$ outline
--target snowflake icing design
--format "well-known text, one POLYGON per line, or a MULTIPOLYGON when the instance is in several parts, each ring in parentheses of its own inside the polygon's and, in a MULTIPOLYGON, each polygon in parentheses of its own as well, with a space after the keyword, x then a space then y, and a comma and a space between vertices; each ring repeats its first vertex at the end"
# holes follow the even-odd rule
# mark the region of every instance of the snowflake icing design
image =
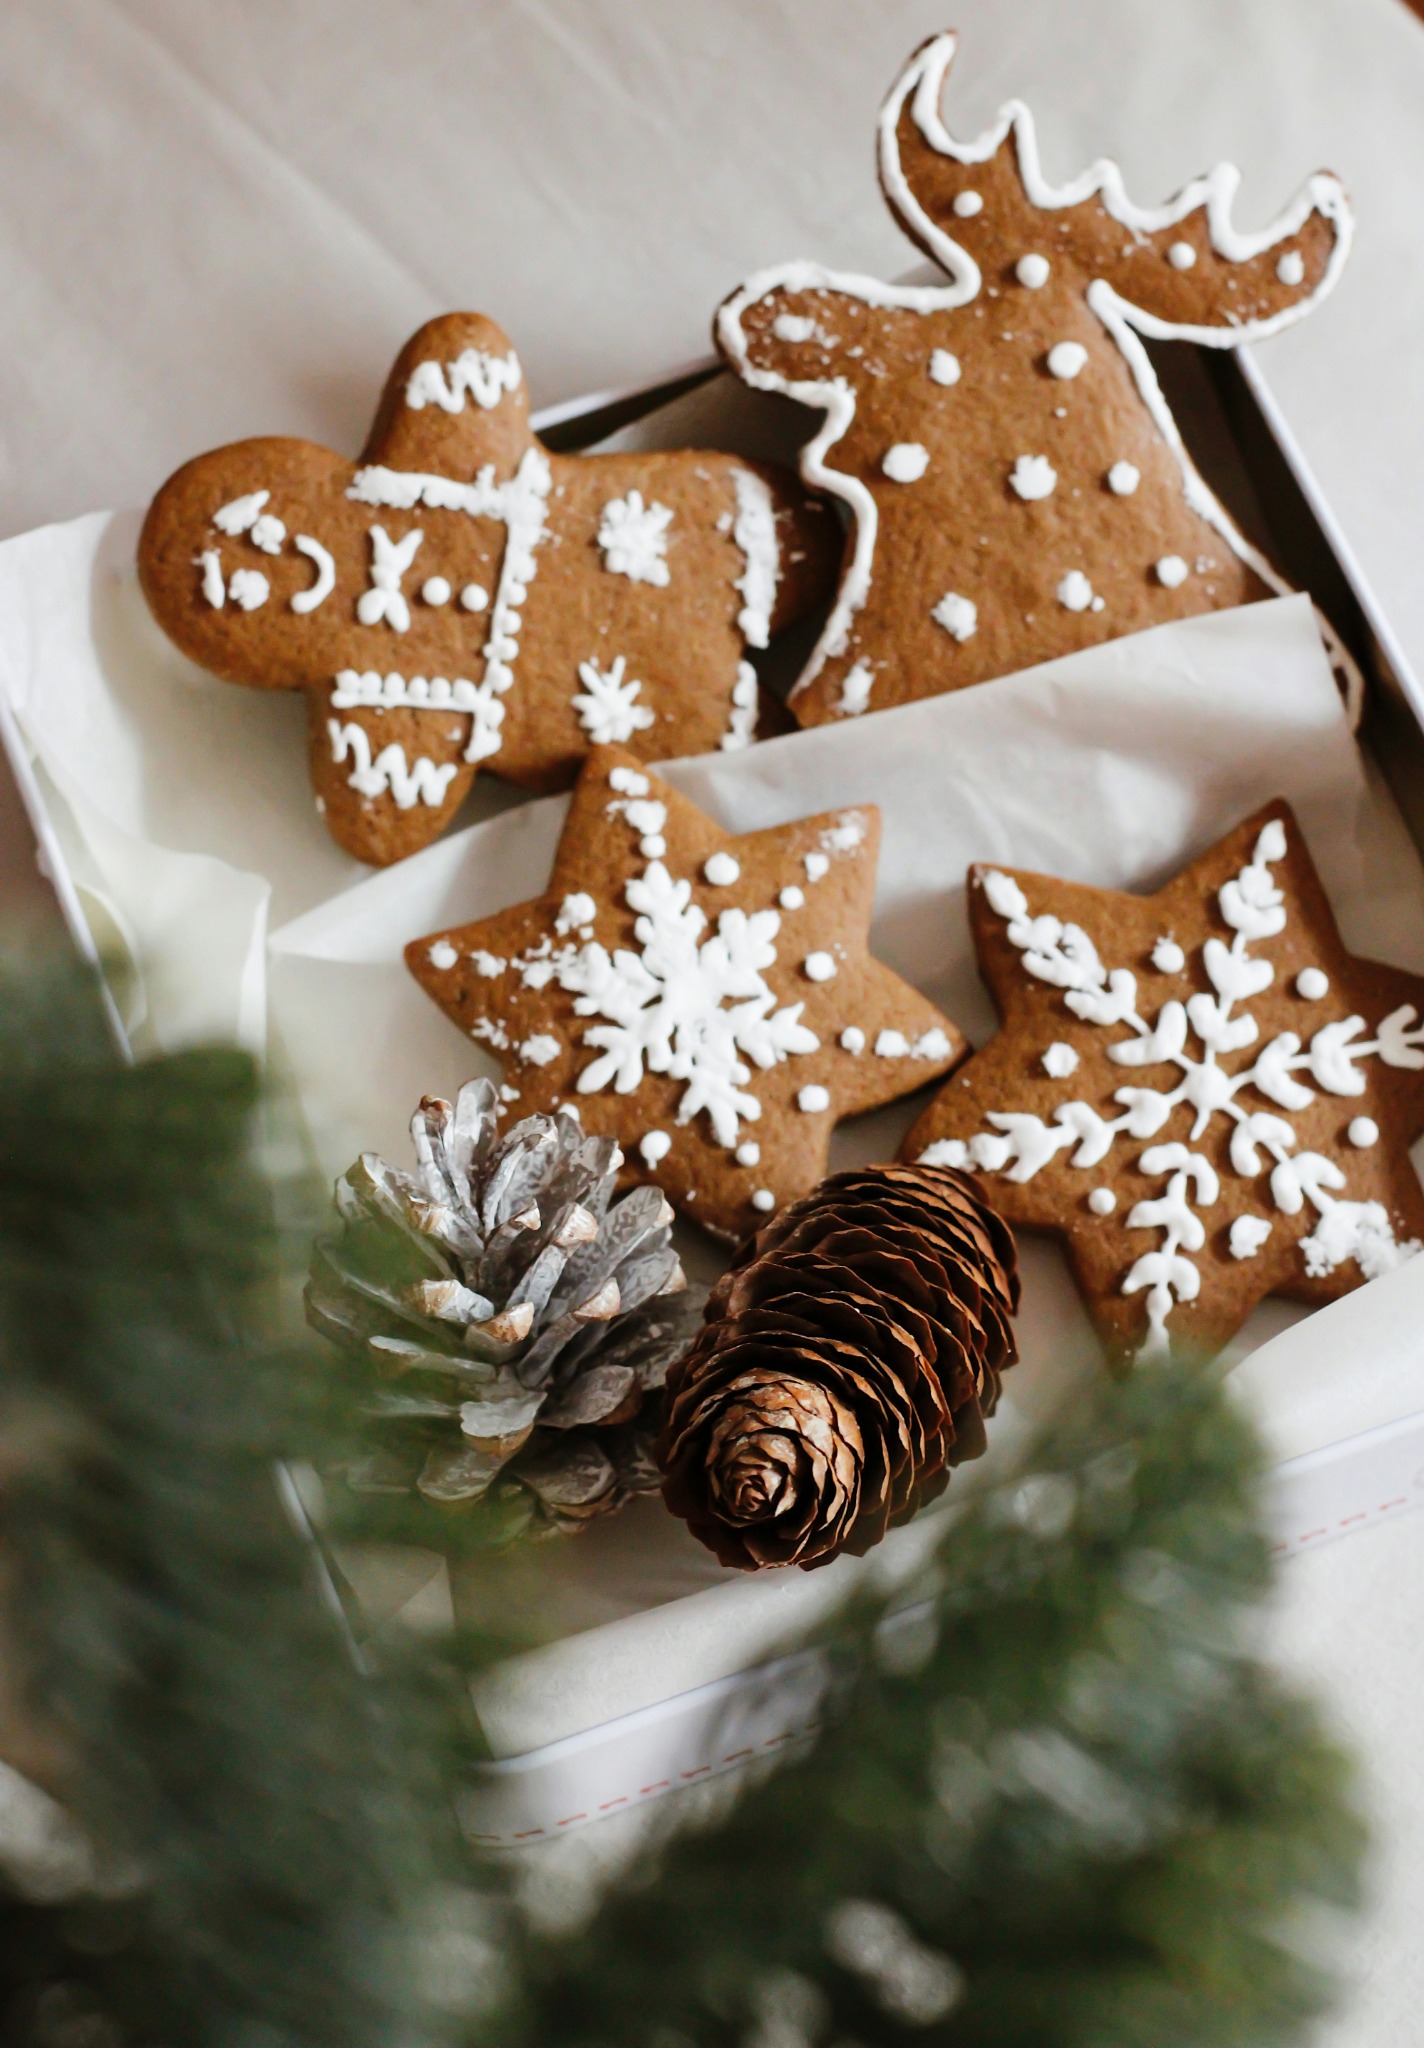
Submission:
POLYGON ((659 503, 646 504, 639 489, 632 489, 623 498, 610 501, 603 508, 597 543, 603 551, 606 569, 636 582, 646 582, 665 588, 670 582, 670 572, 666 561, 667 535, 673 516, 671 509, 659 503))
POLYGON ((636 702, 642 690, 641 680, 626 678, 626 660, 620 654, 606 671, 594 658, 579 663, 579 677, 585 688, 573 696, 572 703, 581 725, 595 744, 626 743, 636 731, 649 729, 655 721, 653 710, 636 702))
MULTIPOLYGON (((921 1155, 928 1162, 1002 1173, 1015 1182, 1027 1182, 1060 1153, 1072 1150, 1068 1165, 1088 1170, 1106 1159, 1119 1139, 1151 1140, 1181 1104, 1196 1113, 1187 1143, 1150 1145, 1135 1162, 1144 1174, 1167 1178, 1161 1196, 1137 1202, 1125 1220, 1128 1229, 1160 1232, 1160 1243, 1137 1258, 1121 1284, 1124 1295, 1145 1291, 1148 1323, 1143 1355, 1161 1354, 1173 1305, 1198 1297, 1202 1275, 1190 1256, 1204 1249, 1207 1233, 1198 1211, 1212 1206, 1221 1193, 1217 1167, 1191 1148, 1219 1115, 1232 1121, 1228 1155, 1233 1173, 1254 1180, 1270 1162, 1270 1198, 1279 1214, 1296 1217, 1309 1202, 1316 1222, 1299 1244, 1307 1275, 1323 1277, 1352 1257, 1370 1279, 1421 1250, 1418 1242, 1398 1243, 1383 1205, 1347 1199, 1345 1174, 1334 1159, 1300 1150, 1288 1114, 1302 1112, 1316 1097, 1298 1076, 1307 1074, 1318 1089, 1346 1099, 1366 1092, 1359 1062, 1375 1057, 1394 1068, 1424 1069, 1424 1028, 1413 1005, 1403 1005, 1381 1020, 1372 1039, 1359 1015, 1323 1024, 1304 1048, 1297 1034, 1283 1031, 1260 1050, 1252 1066, 1228 1073, 1220 1059, 1256 1044, 1261 1032, 1248 1006, 1274 979, 1274 966, 1249 950, 1287 927, 1286 901, 1270 870, 1286 853, 1285 825, 1275 818, 1262 828, 1251 861, 1219 890, 1218 903, 1233 939, 1207 938, 1201 960, 1212 989, 1165 1002, 1151 1024, 1139 1014, 1137 979, 1127 968, 1104 969, 1093 941, 1081 928, 1050 915, 1034 916, 1018 882, 993 870, 982 877, 986 896, 1031 975, 1061 990, 1071 1014, 1104 1030, 1125 1029, 1107 1049, 1109 1059, 1128 1070, 1173 1065, 1180 1076, 1170 1090, 1128 1086, 1114 1091, 1123 1113, 1109 1120, 1080 1099, 1060 1103, 1050 1124, 1032 1113, 988 1112, 991 1130, 967 1139, 938 1140, 921 1155), (1238 1098, 1252 1087, 1288 1115, 1250 1110, 1238 1098)), ((1235 1258, 1255 1257, 1272 1233, 1271 1217, 1246 1215, 1234 1223, 1229 1246, 1235 1258)))

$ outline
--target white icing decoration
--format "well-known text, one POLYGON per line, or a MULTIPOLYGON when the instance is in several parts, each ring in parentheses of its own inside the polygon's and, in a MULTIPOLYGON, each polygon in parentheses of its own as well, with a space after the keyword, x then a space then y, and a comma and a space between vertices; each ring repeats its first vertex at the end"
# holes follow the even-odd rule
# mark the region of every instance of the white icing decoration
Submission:
POLYGON ((1252 1215, 1241 1215, 1233 1220, 1228 1235, 1228 1243, 1231 1256, 1238 1261, 1255 1257, 1270 1237, 1274 1224, 1268 1219, 1252 1215))
POLYGON ((1329 978, 1320 968, 1311 966, 1304 969, 1297 975, 1295 983, 1296 992, 1304 999, 1312 1002, 1322 1000, 1329 991, 1330 983, 1329 978))
POLYGON ((731 887, 740 877, 740 863, 731 855, 723 850, 710 855, 703 865, 703 874, 706 881, 714 887, 731 887))
POLYGON ((1081 343, 1071 341, 1057 343, 1050 351, 1047 358, 1047 367, 1054 377, 1061 380, 1071 380, 1076 378, 1086 366, 1088 359, 1088 351, 1081 343))
POLYGON ((866 830, 863 814, 853 811, 848 811, 839 815, 835 825, 822 831, 818 844, 829 853, 850 853, 864 843, 866 830))
MULTIPOLYGON (((687 881, 675 881, 660 861, 652 860, 643 873, 627 880, 623 897, 637 916, 634 929, 640 951, 622 948, 611 954, 596 940, 555 949, 551 940, 516 964, 527 987, 544 986, 550 978, 575 996, 575 1014, 597 1020, 581 1036, 597 1056, 578 1074, 578 1093, 633 1092, 646 1073, 665 1074, 686 1084, 676 1113, 679 1125, 706 1111, 719 1144, 736 1146, 742 1120, 757 1121, 762 1104, 747 1088, 753 1066, 767 1071, 788 1058, 818 1050, 819 1040, 801 1022, 802 1003, 778 1006, 763 972, 776 962, 777 912, 724 910, 712 935, 687 881)), ((641 830, 640 799, 628 801, 629 823, 641 830)))
POLYGON ((638 771, 619 766, 609 772, 609 786, 621 795, 632 797, 643 797, 649 794, 651 787, 648 777, 638 771))
POLYGON ((215 609, 222 609, 226 601, 226 586, 219 551, 210 549, 203 551, 197 559, 202 572, 201 591, 206 601, 215 609))
POLYGON ((1160 972, 1174 974, 1182 972, 1186 964, 1186 956, 1181 946, 1172 938, 1164 936, 1156 941, 1151 956, 1153 964, 1160 972))
POLYGON ((608 670, 603 670, 595 659, 581 661, 578 672, 585 689, 572 697, 572 704, 581 725, 596 745, 628 742, 635 732, 652 726, 656 716, 650 709, 637 703, 642 687, 640 680, 626 679, 626 659, 620 654, 608 670))
POLYGON ((754 389, 779 392, 824 413, 823 426, 800 455, 805 481, 844 500, 854 516, 854 541, 833 608, 791 695, 806 691, 827 661, 845 651, 852 621, 869 594, 878 530, 876 497, 860 477, 832 467, 826 458, 849 431, 857 412, 856 392, 841 374, 796 375, 752 363, 746 313, 773 294, 790 292, 848 296, 870 306, 938 317, 974 302, 983 288, 982 272, 966 248, 924 209, 911 189, 900 160, 899 125, 908 104, 922 141, 938 154, 962 165, 987 163, 1013 133, 1017 172, 1031 206, 1066 210, 1096 199, 1107 214, 1132 232, 1157 233, 1202 210, 1210 247, 1231 262, 1245 261, 1295 235, 1317 213, 1331 224, 1336 239, 1322 276, 1312 293, 1274 314, 1215 326, 1173 322, 1125 302, 1103 278, 1089 284, 1084 297, 1128 363, 1140 395, 1176 459, 1186 501, 1277 594, 1290 594, 1267 560, 1242 535, 1191 464, 1139 334, 1224 348, 1263 339, 1304 316, 1334 288, 1349 256, 1354 220, 1342 185, 1326 173, 1309 179, 1282 217, 1258 233, 1241 233, 1230 218, 1240 173, 1227 163, 1189 184, 1161 208, 1140 208, 1128 198, 1119 167, 1103 158, 1065 186, 1055 188, 1043 174, 1033 116, 1021 101, 1009 101, 988 130, 970 142, 957 141, 945 127, 939 106, 958 38, 945 32, 917 50, 881 107, 878 134, 880 179, 896 213, 950 279, 949 284, 899 286, 801 261, 762 271, 746 280, 721 308, 716 321, 721 348, 744 382, 754 389))
POLYGON ((1126 460, 1119 460, 1112 465, 1107 475, 1108 486, 1114 495, 1125 497, 1135 494, 1141 482, 1141 473, 1137 466, 1126 460))
POLYGON ((808 317, 783 312, 772 321, 772 331, 777 339, 795 345, 811 340, 816 331, 816 323, 808 317))
POLYGON ((254 545, 264 552, 273 555, 280 553, 286 538, 287 530, 284 523, 274 515, 264 513, 254 521, 249 537, 254 545))
POLYGON ((801 888, 795 885, 789 885, 780 891, 778 901, 781 908, 788 911, 797 910, 804 906, 805 896, 801 888))
POLYGON ((1076 1071, 1080 1063, 1079 1055, 1072 1046, 1062 1041, 1055 1041, 1044 1052, 1041 1063, 1045 1072, 1053 1079, 1065 1079, 1076 1071))
POLYGON ((953 211, 958 218, 971 218, 978 215, 984 204, 982 197, 976 190, 967 189, 957 194, 953 202, 953 211))
POLYGON ((259 489, 239 497, 225 504, 212 515, 212 524, 231 537, 236 537, 251 530, 271 496, 270 490, 259 489))
POLYGON ((478 684, 466 679, 406 677, 394 672, 344 670, 338 672, 331 700, 334 709, 365 707, 388 709, 450 710, 471 715, 473 723, 463 758, 468 762, 477 762, 498 749, 504 710, 487 679, 478 684))
POLYGON ((1056 594, 1059 603, 1072 612, 1082 612, 1094 607, 1094 592, 1088 578, 1081 570, 1075 569, 1066 574, 1057 585, 1056 594))
POLYGON ((313 582, 304 590, 295 592, 289 601, 291 610, 302 615, 312 612, 330 595, 335 586, 336 575, 334 558, 324 545, 312 537, 304 534, 296 534, 293 540, 294 548, 313 563, 316 573, 313 582))
POLYGON ((1188 578, 1190 574, 1189 564, 1179 555, 1170 554, 1159 559, 1155 566, 1155 572, 1160 584, 1169 589, 1175 589, 1181 586, 1188 578))
POLYGON ((333 760, 339 764, 352 757, 354 765, 347 783, 365 797, 376 798, 390 792, 399 809, 408 810, 418 803, 434 808, 443 803, 450 783, 458 771, 458 763, 437 764, 423 756, 408 765, 404 749, 393 741, 372 758, 369 737, 362 726, 332 718, 327 720, 333 760))
POLYGON ((935 1060, 947 1058, 951 1050, 948 1038, 941 1028, 933 1027, 912 1042, 898 1029, 885 1029, 878 1032, 873 1053, 882 1058, 913 1058, 935 1060))
POLYGON ((931 617, 956 641, 962 643, 973 637, 977 629, 978 618, 977 607, 973 601, 955 592, 947 592, 932 609, 931 617))
POLYGON ((1088 1197, 1088 1206, 1091 1212, 1101 1218, 1116 1212, 1118 1199, 1116 1193, 1108 1187, 1100 1187, 1093 1190, 1088 1197))
POLYGON ((796 1099, 798 1109, 806 1113, 822 1113, 830 1107, 830 1092, 821 1084, 809 1084, 799 1090, 796 1099))
POLYGON ((440 608, 449 603, 452 594, 450 582, 445 577, 436 575, 427 579, 421 586, 421 597, 426 604, 434 608, 440 608))
POLYGON ((592 928, 597 909, 595 899, 585 891, 574 891, 564 898, 555 920, 555 932, 562 937, 576 930, 583 938, 592 937, 592 928))
POLYGON ((1197 251, 1191 243, 1184 241, 1178 241, 1170 246, 1168 253, 1168 262, 1179 271, 1191 270, 1197 263, 1197 251))
POLYGON ((829 861, 824 853, 811 852, 803 855, 803 864, 808 880, 813 883, 817 882, 825 876, 829 869, 829 861))
POLYGON ((504 393, 516 390, 521 382, 521 369, 513 349, 501 358, 469 346, 447 366, 433 359, 420 363, 411 374, 406 385, 406 405, 417 412, 433 402, 452 415, 464 411, 467 394, 482 409, 489 410, 498 405, 504 393))
POLYGON ((507 970, 508 963, 506 959, 494 955, 483 949, 474 949, 469 957, 477 972, 482 978, 495 978, 507 970))
POLYGON ((932 350, 929 366, 929 375, 936 384, 946 388, 954 386, 961 380, 962 372, 959 360, 951 351, 941 348, 932 350))
POLYGON ((439 971, 449 971, 457 965, 459 956, 456 948, 445 939, 436 940, 429 948, 427 956, 430 964, 439 971))
POLYGON ((760 1147, 755 1141, 747 1140, 737 1146, 734 1154, 737 1164, 750 1169, 760 1163, 761 1154, 760 1147))
POLYGON ((902 442, 894 444, 886 453, 881 464, 883 474, 892 481, 903 484, 915 483, 924 476, 929 466, 929 451, 919 442, 902 442))
POLYGON ((646 504, 639 490, 631 489, 623 498, 611 500, 604 506, 597 538, 606 569, 636 582, 644 582, 660 587, 667 587, 671 575, 666 561, 667 533, 673 517, 671 509, 656 502, 646 504))
POLYGON ((249 568, 239 568, 233 572, 229 580, 228 597, 244 611, 250 612, 265 604, 270 594, 269 579, 260 571, 249 568))
POLYGON ((771 623, 781 571, 779 543, 772 495, 764 479, 750 470, 738 467, 732 473, 737 508, 732 529, 734 541, 744 556, 744 573, 735 585, 744 601, 737 623, 745 644, 760 649, 769 646, 771 623))
POLYGON ((1291 250, 1282 255, 1276 266, 1276 276, 1281 283, 1292 288, 1298 287, 1304 282, 1305 266, 1303 255, 1299 250, 1291 250))
POLYGON ((750 1198, 752 1207, 763 1213, 768 1213, 774 1210, 776 1206, 776 1200, 774 1194, 769 1190, 763 1188, 755 1191, 750 1198))
POLYGON ((873 672, 868 662, 859 661, 846 673, 841 686, 841 693, 833 708, 838 716, 859 716, 868 709, 874 679, 873 672))
POLYGON ((833 955, 824 951, 815 951, 806 957, 803 963, 803 971, 808 979, 814 983, 824 983, 834 978, 838 970, 833 955))
POLYGON ((1019 259, 1015 267, 1015 273, 1020 283, 1027 288, 1037 290, 1048 283, 1051 267, 1047 259, 1037 252, 1026 254, 1019 259))
POLYGON ((489 594, 483 586, 473 581, 463 586, 459 600, 462 608, 468 612, 477 613, 485 611, 489 604, 489 594))
POLYGON ((392 540, 383 526, 376 524, 369 530, 373 556, 370 568, 370 588, 361 594, 357 604, 357 618, 362 625, 372 627, 385 620, 395 632, 406 632, 411 624, 409 604, 401 589, 402 576, 409 569, 424 536, 421 529, 412 529, 398 543, 392 540))
POLYGON ((557 1058, 562 1048, 557 1038, 547 1033, 535 1033, 517 1047, 517 1056, 527 1063, 542 1066, 549 1064, 557 1058))
POLYGON ((728 726, 719 743, 721 751, 739 751, 750 745, 754 739, 759 712, 758 678, 752 664, 744 660, 739 663, 738 674, 732 693, 728 726))
POLYGON ((1352 1120, 1348 1127, 1347 1135, 1350 1143, 1360 1149, 1370 1149, 1378 1143, 1380 1132, 1379 1127, 1375 1120, 1367 1116, 1361 1116, 1352 1120))
MULTIPOLYGON (((1211 1207, 1221 1192, 1216 1167, 1193 1150, 1219 1116, 1228 1119, 1230 1170, 1244 1180, 1256 1180, 1269 1165, 1269 1198, 1278 1212, 1296 1216, 1308 1201, 1317 1213, 1313 1231, 1299 1241, 1305 1272, 1319 1278, 1351 1258, 1370 1279, 1422 1249, 1416 1242, 1398 1243, 1382 1205, 1339 1199, 1347 1183, 1340 1165, 1318 1153, 1297 1151, 1297 1135, 1286 1117, 1251 1109, 1238 1098, 1251 1088, 1290 1114, 1309 1107, 1317 1089, 1346 1099, 1366 1091, 1360 1063, 1375 1056, 1390 1067, 1424 1070, 1424 1025, 1413 1006, 1402 1005, 1379 1022, 1371 1039, 1361 1016, 1327 1022, 1303 1049, 1299 1035, 1285 1031, 1257 1051, 1253 1063, 1228 1072, 1221 1059, 1258 1044, 1261 1029, 1246 1005, 1273 984, 1274 965, 1250 952, 1251 945, 1282 934, 1288 923, 1286 900, 1271 871, 1288 852, 1284 823, 1272 818, 1258 835, 1251 861, 1218 890, 1218 904, 1233 941, 1209 936, 1200 952, 1210 989, 1164 1003, 1151 1023, 1140 1014, 1138 979, 1129 969, 1106 970, 1088 933, 1049 914, 1034 916, 1020 883, 996 870, 981 875, 985 895, 1031 976, 1062 991, 1066 1008, 1079 1019, 1106 1030, 1126 1029, 1106 1047, 1108 1059, 1130 1071, 1163 1066, 1177 1069, 1171 1090, 1130 1085, 1114 1091, 1123 1113, 1109 1120, 1085 1101, 1062 1101, 1049 1124, 1032 1112, 990 1111, 988 1133, 935 1143, 923 1156, 932 1163, 974 1166, 1026 1182, 1063 1152, 1074 1169, 1096 1168, 1121 1138, 1154 1138, 1180 1106, 1194 1113, 1188 1140, 1149 1146, 1135 1162, 1142 1172, 1168 1180, 1162 1196, 1136 1203, 1125 1227, 1161 1232, 1162 1244, 1138 1258, 1123 1281, 1123 1293, 1147 1292, 1148 1354, 1162 1350, 1174 1303, 1196 1299, 1202 1278, 1191 1256, 1205 1248, 1207 1232, 1196 1211, 1211 1207), (1192 1033, 1203 1050, 1187 1050, 1192 1033)), ((1248 1237, 1233 1224, 1232 1253, 1248 1237)))
POLYGON ((668 1133, 662 1130, 650 1130, 641 1140, 638 1147, 639 1152, 645 1163, 650 1169, 656 1167, 667 1155, 671 1149, 672 1139, 668 1133))
POLYGON ((1046 457, 1039 455, 1020 455, 1009 478, 1010 485, 1020 498, 1026 501, 1036 501, 1045 499, 1052 494, 1058 481, 1057 474, 1046 457))
POLYGON ((866 1043, 865 1032, 858 1027, 850 1025, 842 1031, 839 1038, 841 1048, 854 1056, 863 1053, 866 1043))

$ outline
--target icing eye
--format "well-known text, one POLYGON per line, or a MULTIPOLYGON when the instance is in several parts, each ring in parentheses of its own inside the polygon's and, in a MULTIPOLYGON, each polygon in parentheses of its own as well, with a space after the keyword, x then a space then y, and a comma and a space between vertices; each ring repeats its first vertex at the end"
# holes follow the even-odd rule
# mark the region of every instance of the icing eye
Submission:
POLYGON ((489 604, 489 594, 483 586, 473 582, 465 585, 460 594, 460 604, 467 612, 478 613, 487 609, 489 604))
POLYGON ((437 608, 448 604, 451 596, 451 586, 447 579, 442 576, 432 576, 423 583, 420 594, 426 604, 437 608))

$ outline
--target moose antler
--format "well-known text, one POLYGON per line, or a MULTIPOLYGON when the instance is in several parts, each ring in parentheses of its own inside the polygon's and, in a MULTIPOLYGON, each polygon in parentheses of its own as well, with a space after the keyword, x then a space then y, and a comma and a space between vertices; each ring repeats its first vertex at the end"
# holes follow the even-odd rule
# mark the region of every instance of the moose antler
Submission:
POLYGON ((1133 205, 1116 165, 1103 159, 1062 189, 1043 177, 1030 110, 1011 101, 984 135, 962 144, 948 134, 939 107, 957 38, 946 33, 917 51, 885 102, 878 127, 881 183, 900 223, 950 276, 947 286, 894 286, 800 262, 753 276, 720 309, 716 339, 734 369, 753 387, 786 393, 825 412, 823 429, 802 453, 803 476, 849 504, 857 527, 835 608, 792 697, 797 717, 809 724, 975 683, 1128 631, 1286 591, 1288 585, 1239 531, 1191 464, 1140 337, 1185 338, 1224 348, 1267 335, 1306 313, 1334 286, 1349 250, 1352 217, 1342 187, 1327 173, 1313 177, 1271 229, 1245 236, 1230 221, 1239 175, 1225 164, 1155 211, 1133 205))

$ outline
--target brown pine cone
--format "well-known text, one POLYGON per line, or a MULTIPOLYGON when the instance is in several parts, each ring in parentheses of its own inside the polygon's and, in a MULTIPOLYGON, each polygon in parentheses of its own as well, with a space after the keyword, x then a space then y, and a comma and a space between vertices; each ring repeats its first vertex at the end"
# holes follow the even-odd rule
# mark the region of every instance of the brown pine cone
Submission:
POLYGON ((950 1168, 894 1165, 851 1170, 828 1178, 747 1242, 708 1300, 703 1329, 667 1378, 668 1409, 657 1447, 666 1503, 725 1564, 747 1569, 797 1563, 809 1569, 845 1550, 860 1555, 944 1488, 950 1466, 981 1453, 1003 1370, 1018 1357, 1009 1320, 1020 1297, 1014 1241, 971 1177, 950 1168))

